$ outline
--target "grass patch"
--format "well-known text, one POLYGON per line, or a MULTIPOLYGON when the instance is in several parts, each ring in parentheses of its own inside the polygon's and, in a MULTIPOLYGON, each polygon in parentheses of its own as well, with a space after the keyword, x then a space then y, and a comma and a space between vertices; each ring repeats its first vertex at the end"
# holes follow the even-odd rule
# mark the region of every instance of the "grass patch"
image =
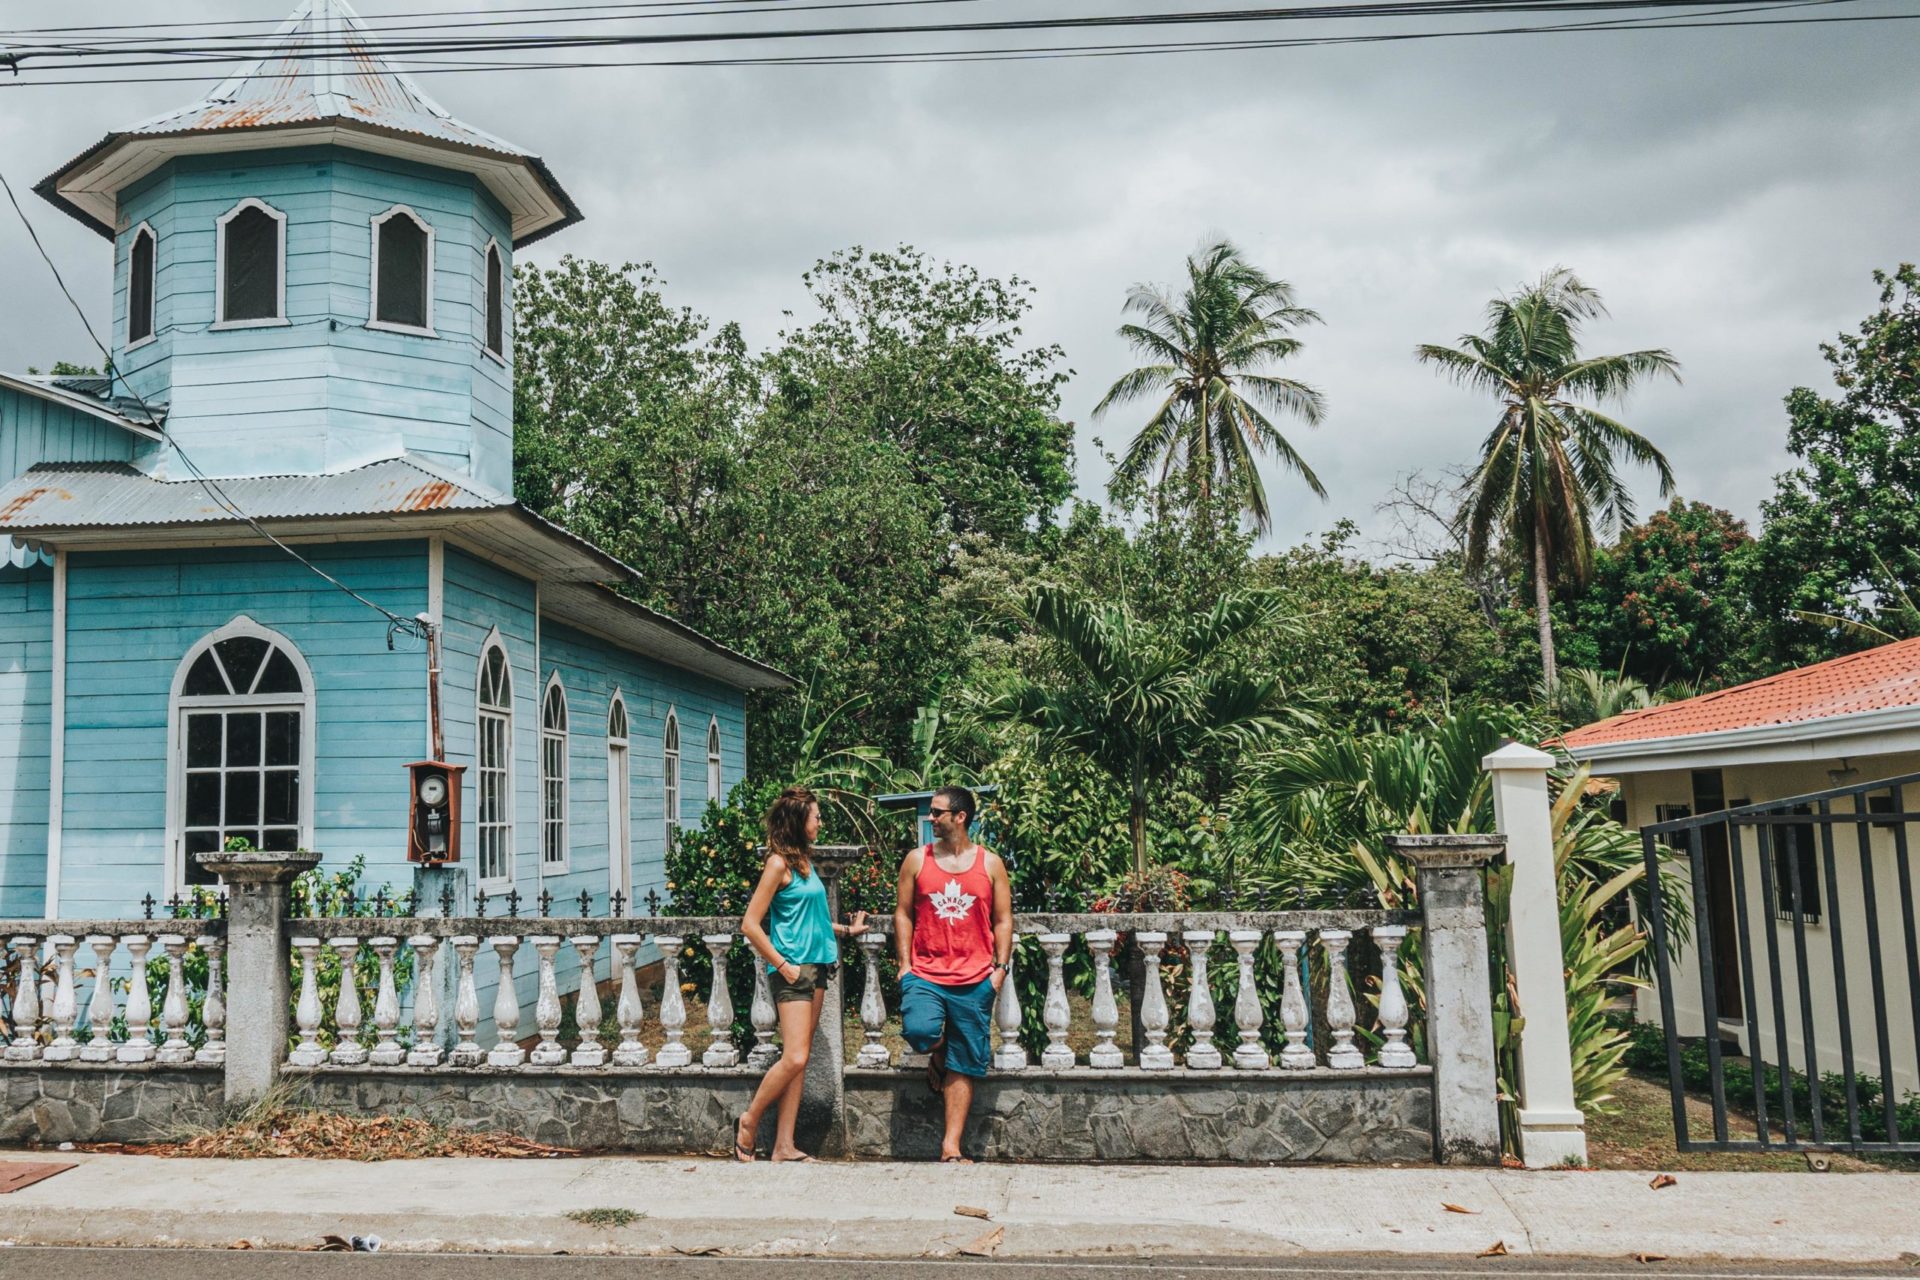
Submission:
POLYGON ((569 1211, 563 1216, 581 1225, 614 1228, 627 1226, 643 1218, 644 1214, 630 1209, 609 1207, 598 1207, 569 1211))

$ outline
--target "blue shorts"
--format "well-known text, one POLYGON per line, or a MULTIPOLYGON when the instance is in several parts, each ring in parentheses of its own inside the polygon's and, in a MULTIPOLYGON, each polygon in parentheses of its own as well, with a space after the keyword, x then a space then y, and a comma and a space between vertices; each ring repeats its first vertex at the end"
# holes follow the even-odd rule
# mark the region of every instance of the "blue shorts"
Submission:
POLYGON ((944 986, 909 973, 901 979, 901 1012, 904 1038, 916 1052, 927 1053, 945 1036, 947 1070, 974 1078, 986 1076, 991 1060, 990 1028, 996 996, 990 977, 970 986, 944 986))

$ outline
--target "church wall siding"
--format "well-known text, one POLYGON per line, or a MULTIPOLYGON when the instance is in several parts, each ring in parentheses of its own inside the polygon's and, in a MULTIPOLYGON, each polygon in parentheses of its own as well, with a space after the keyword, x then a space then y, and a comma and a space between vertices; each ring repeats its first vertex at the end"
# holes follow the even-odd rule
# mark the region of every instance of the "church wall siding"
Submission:
POLYGON ((54 461, 129 461, 133 456, 136 438, 131 432, 96 417, 33 395, 0 387, 0 478, 12 479, 36 463, 54 461))
POLYGON ((0 566, 0 727, 0 835, 0 916, 35 917, 44 910, 50 775, 52 660, 52 570, 37 565, 26 570, 0 566))

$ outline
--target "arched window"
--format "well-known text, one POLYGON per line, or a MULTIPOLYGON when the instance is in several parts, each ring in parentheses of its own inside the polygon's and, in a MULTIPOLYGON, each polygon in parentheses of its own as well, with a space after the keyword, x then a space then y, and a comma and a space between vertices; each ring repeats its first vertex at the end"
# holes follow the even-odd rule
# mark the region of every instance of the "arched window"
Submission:
POLYGON ((253 849, 292 851, 307 844, 311 834, 313 683, 306 662, 288 639, 242 616, 204 638, 189 651, 176 671, 170 709, 172 764, 169 773, 174 854, 166 875, 168 892, 214 880, 195 863, 194 854, 219 851, 242 839, 253 849))
POLYGON ((710 803, 718 803, 724 799, 723 784, 721 742, 720 729, 716 718, 710 722, 707 738, 707 798, 710 803))
POLYGON ((434 235, 432 226, 406 206, 396 206, 372 219, 371 327, 395 329, 415 333, 432 335, 432 278, 434 235))
POLYGON ((610 700, 607 724, 609 811, 609 895, 618 892, 624 902, 631 902, 632 895, 631 831, 629 733, 628 716, 623 696, 617 689, 610 700))
POLYGON ((568 861, 567 821, 568 755, 568 714, 564 689, 556 672, 549 680, 542 703, 541 757, 542 832, 541 867, 543 874, 565 872, 568 861))
POLYGON ((240 327, 285 324, 285 242, 286 216, 257 199, 248 198, 220 218, 217 225, 217 327, 240 327))
POLYGON ((512 697, 511 676, 506 651, 495 636, 490 636, 482 651, 477 679, 476 754, 476 827, 479 879, 484 884, 504 884, 512 878, 512 810, 511 805, 512 697))
POLYGON ((151 227, 143 223, 136 229, 130 249, 127 294, 127 347, 132 348, 154 338, 155 265, 157 240, 151 227))
POLYGON ((485 273, 485 350, 504 360, 505 355, 505 272, 503 255, 497 243, 489 242, 486 250, 485 273))
POLYGON ((680 822, 680 734, 677 714, 670 708, 666 719, 663 740, 663 786, 664 812, 667 838, 670 843, 680 822))

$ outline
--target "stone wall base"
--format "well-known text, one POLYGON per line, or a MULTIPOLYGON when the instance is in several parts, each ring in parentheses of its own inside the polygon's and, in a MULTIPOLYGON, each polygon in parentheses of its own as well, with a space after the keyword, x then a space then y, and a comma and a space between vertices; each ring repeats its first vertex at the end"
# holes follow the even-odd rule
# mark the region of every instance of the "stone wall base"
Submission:
MULTIPOLYGON (((1433 1155, 1433 1079, 1424 1069, 1403 1073, 1347 1073, 1119 1072, 1028 1073, 988 1078, 979 1087, 965 1142, 970 1154, 1003 1161, 1425 1162, 1433 1155)), ((757 1074, 743 1071, 395 1071, 363 1067, 287 1075, 294 1105, 352 1114, 420 1117, 453 1127, 507 1132, 559 1146, 652 1154, 725 1153, 731 1147, 731 1129, 759 1081, 757 1074)), ((0 1141, 162 1141, 219 1124, 225 1111, 219 1071, 146 1067, 0 1068, 0 1141)), ((852 1071, 845 1078, 848 1154, 867 1159, 931 1159, 938 1154, 940 1105, 916 1072, 852 1071)))

